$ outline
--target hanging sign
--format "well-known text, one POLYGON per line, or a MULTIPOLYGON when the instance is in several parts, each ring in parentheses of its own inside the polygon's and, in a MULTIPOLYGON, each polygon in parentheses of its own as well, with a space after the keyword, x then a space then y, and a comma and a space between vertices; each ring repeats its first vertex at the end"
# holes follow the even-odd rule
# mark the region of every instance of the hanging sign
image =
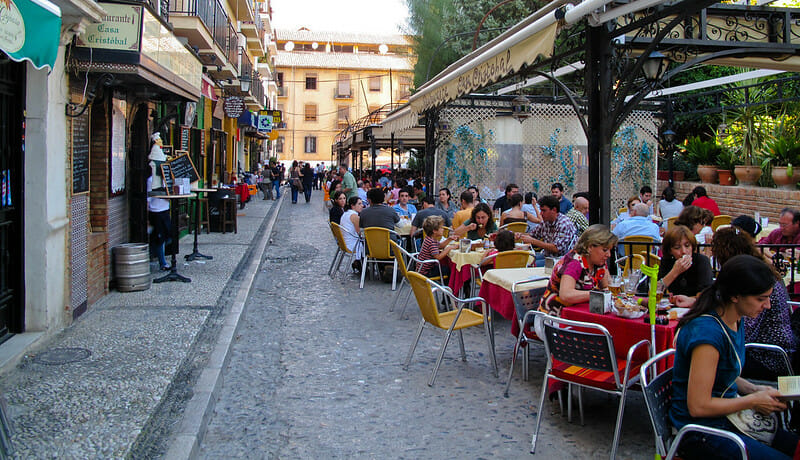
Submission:
POLYGON ((273 121, 271 115, 258 115, 258 121, 257 128, 259 132, 268 133, 272 132, 272 127, 273 121))
POLYGON ((60 8, 47 0, 6 0, 0 2, 0 50, 4 51, 10 58, 17 61, 29 60, 37 70, 46 67, 52 69, 57 56, 61 33, 61 12, 60 8))
POLYGON ((232 118, 239 118, 243 112, 245 108, 244 100, 242 97, 234 96, 230 96, 224 99, 223 108, 226 116, 232 118))

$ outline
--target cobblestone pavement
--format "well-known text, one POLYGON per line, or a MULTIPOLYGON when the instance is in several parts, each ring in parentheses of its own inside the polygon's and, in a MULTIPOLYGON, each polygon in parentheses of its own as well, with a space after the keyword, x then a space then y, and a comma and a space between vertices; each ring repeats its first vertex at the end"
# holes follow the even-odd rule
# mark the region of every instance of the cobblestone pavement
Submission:
MULTIPOLYGON (((537 410, 544 360, 541 347, 532 350, 531 380, 524 383, 518 363, 508 399, 502 396, 513 344, 508 322, 497 323, 497 349, 500 377, 495 379, 490 370, 482 328, 464 332, 467 362, 459 360, 457 342, 451 342, 433 388, 426 386, 442 336, 426 328, 408 371, 402 367, 420 317, 412 297, 407 320, 387 311, 394 294, 387 283, 369 280, 362 291, 353 275, 331 281, 326 272, 335 248, 316 192, 312 204, 283 204, 243 314, 219 396, 199 450, 202 458, 527 458, 537 410)), ((585 426, 580 425, 576 408, 573 423, 552 410, 558 406, 547 402, 536 454, 540 458, 592 458, 609 456, 618 399, 600 393, 584 391, 585 426)), ((654 441, 642 396, 634 391, 627 403, 618 458, 652 458, 654 441)))

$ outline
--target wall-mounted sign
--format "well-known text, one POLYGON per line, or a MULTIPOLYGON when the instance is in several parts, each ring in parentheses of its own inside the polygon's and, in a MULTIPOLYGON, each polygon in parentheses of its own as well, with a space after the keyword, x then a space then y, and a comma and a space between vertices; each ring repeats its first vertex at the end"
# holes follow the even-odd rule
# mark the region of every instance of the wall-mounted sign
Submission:
POLYGON ((260 112, 259 110, 259 115, 266 116, 271 116, 272 118, 272 123, 274 124, 278 124, 282 122, 282 112, 278 110, 261 110, 260 112))
POLYGON ((225 98, 223 108, 226 116, 232 118, 238 118, 244 112, 245 106, 244 99, 240 97, 236 96, 230 96, 225 98))
POLYGON ((108 49, 128 51, 138 51, 141 26, 142 6, 111 3, 100 3, 107 13, 103 18, 103 22, 88 25, 84 33, 76 38, 76 46, 100 49, 108 49))

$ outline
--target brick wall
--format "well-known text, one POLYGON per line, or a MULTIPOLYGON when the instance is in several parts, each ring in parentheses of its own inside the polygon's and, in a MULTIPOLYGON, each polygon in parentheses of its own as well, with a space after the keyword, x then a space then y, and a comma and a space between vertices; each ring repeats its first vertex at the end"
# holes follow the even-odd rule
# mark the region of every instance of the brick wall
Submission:
POLYGON ((108 221, 109 171, 109 157, 110 147, 108 115, 105 104, 92 106, 91 127, 90 162, 90 223, 92 232, 107 232, 108 221))
POLYGON ((110 257, 108 249, 108 234, 104 232, 94 232, 89 234, 88 249, 88 287, 87 291, 88 297, 87 302, 90 307, 108 292, 109 278, 110 257))
MULTIPOLYGON (((745 214, 752 216, 755 211, 759 211, 762 217, 768 217, 772 221, 777 221, 781 208, 788 207, 800 208, 800 191, 738 185, 734 186, 723 186, 716 184, 704 184, 697 182, 688 182, 682 181, 674 183, 677 198, 681 200, 696 186, 701 185, 706 188, 709 197, 716 201, 722 214, 734 216, 745 214)), ((663 190, 667 185, 667 181, 658 181, 658 191, 663 190)))

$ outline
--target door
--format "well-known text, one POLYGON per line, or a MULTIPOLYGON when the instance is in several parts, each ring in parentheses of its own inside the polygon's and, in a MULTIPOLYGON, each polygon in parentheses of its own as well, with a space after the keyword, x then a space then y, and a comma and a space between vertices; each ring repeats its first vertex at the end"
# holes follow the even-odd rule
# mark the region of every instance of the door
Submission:
POLYGON ((23 174, 24 131, 25 65, 11 61, 4 53, 0 52, 0 183, 2 187, 0 191, 0 342, 4 341, 14 333, 22 332, 23 324, 24 302, 23 213, 23 174))

